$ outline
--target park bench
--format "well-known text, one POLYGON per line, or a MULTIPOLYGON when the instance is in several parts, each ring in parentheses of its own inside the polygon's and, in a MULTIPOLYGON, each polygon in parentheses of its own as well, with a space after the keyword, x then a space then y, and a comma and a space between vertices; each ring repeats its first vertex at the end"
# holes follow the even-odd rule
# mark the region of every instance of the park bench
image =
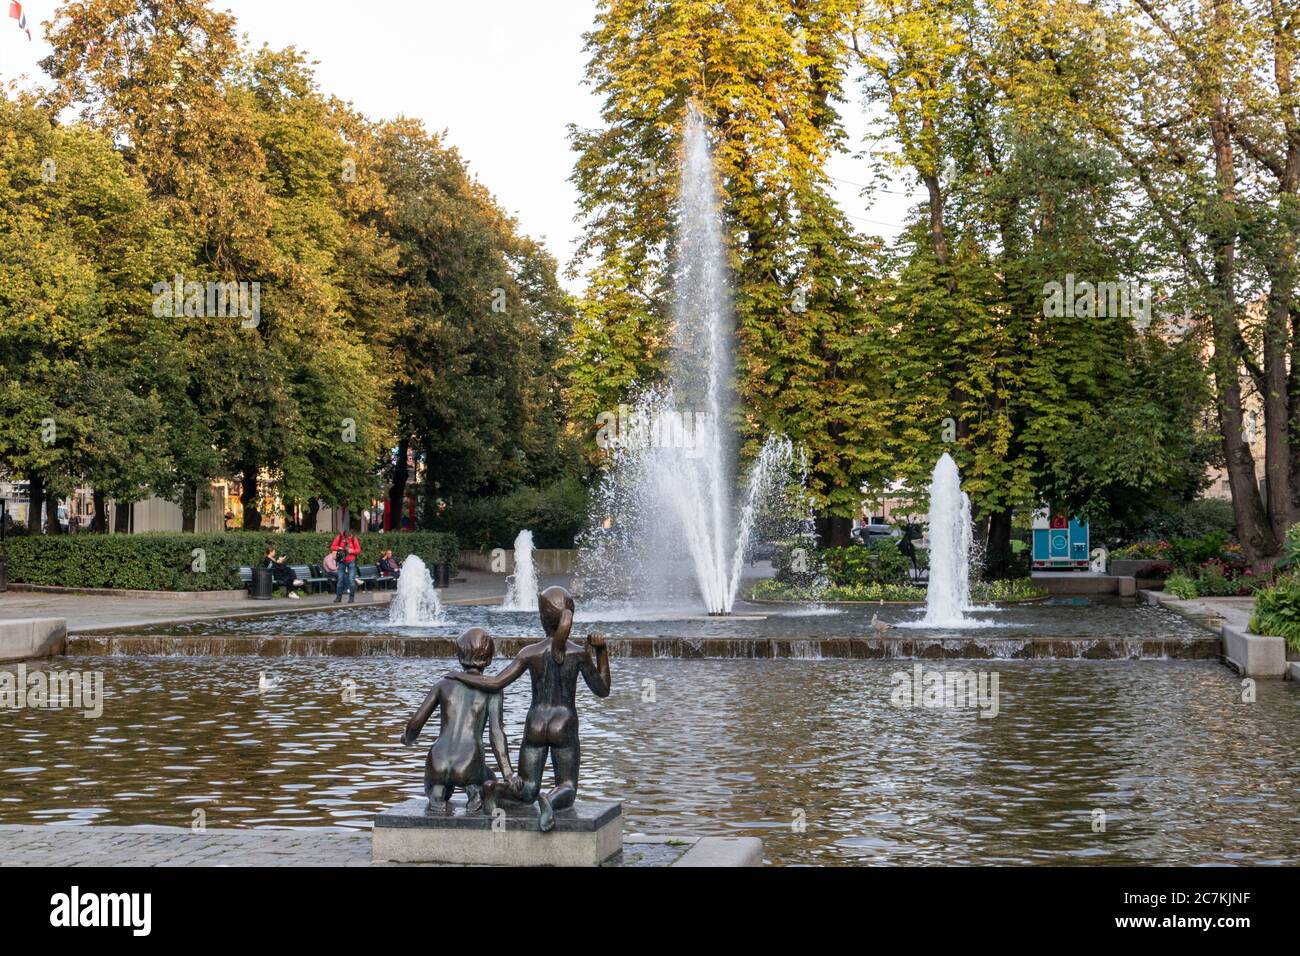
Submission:
POLYGON ((358 579, 359 583, 363 582, 368 586, 374 589, 380 589, 397 588, 397 577, 381 575, 377 565, 363 565, 358 568, 358 579))
POLYGON ((321 580, 325 589, 332 594, 336 590, 338 577, 337 572, 327 572, 322 565, 312 565, 311 570, 313 578, 321 580))
POLYGON ((365 586, 378 589, 380 580, 377 565, 360 565, 358 568, 357 580, 358 578, 358 587, 365 586))
POLYGON ((330 583, 330 579, 322 574, 317 574, 315 568, 304 564, 290 566, 296 578, 304 582, 304 586, 315 592, 319 592, 330 583))

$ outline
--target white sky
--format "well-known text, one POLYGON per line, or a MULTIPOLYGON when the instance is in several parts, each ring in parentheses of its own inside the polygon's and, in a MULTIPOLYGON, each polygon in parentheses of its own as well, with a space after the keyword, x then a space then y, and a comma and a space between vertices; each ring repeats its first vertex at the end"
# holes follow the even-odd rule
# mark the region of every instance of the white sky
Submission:
MULTIPOLYGON (((353 103, 370 117, 387 118, 401 114, 421 118, 430 130, 445 131, 471 167, 528 234, 542 238, 563 267, 569 261, 578 233, 575 190, 568 181, 574 158, 566 137, 566 124, 597 125, 599 101, 582 81, 585 67, 582 34, 593 25, 596 0, 400 0, 215 0, 213 6, 231 10, 251 45, 296 46, 315 60, 320 88, 353 103)), ((910 203, 900 182, 870 206, 857 195, 870 174, 865 162, 845 155, 831 163, 839 203, 861 232, 894 238, 910 203)), ((35 40, 31 43, 8 15, 8 0, 0 2, 0 82, 26 76, 25 86, 45 79, 37 64, 48 52, 41 23, 52 16, 57 0, 26 0, 23 5, 35 40)), ((856 91, 844 117, 856 150, 867 130, 856 91)))

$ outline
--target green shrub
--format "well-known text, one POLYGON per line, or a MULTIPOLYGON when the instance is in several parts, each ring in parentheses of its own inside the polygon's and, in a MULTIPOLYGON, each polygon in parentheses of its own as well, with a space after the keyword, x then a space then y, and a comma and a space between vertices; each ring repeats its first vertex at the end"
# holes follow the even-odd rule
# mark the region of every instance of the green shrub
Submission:
POLYGON ((1043 598, 1048 595, 1048 591, 1033 581, 1031 577, 1004 579, 986 582, 973 582, 971 588, 972 600, 979 603, 1023 601, 1043 598))
POLYGON ((1187 600, 1196 598, 1198 595, 1197 582, 1187 575, 1179 573, 1171 575, 1165 579, 1164 590, 1180 599, 1187 600))
POLYGON ((1255 612, 1248 626, 1253 633, 1283 637, 1292 649, 1300 652, 1300 576, 1289 575, 1278 579, 1272 586, 1256 592, 1255 612))
POLYGON ((521 489, 509 495, 472 499, 451 503, 443 514, 432 521, 433 530, 454 534, 464 548, 475 550, 490 550, 494 548, 512 548, 519 531, 526 529, 533 532, 535 548, 573 548, 575 540, 586 524, 589 498, 586 488, 575 478, 567 478, 541 489, 521 489))
POLYGON ((865 546, 858 545, 840 548, 827 549, 823 554, 826 575, 831 584, 837 586, 854 586, 874 584, 893 584, 906 582, 911 563, 907 556, 902 553, 896 540, 887 538, 865 546))
MULTIPOLYGON (((137 534, 85 534, 23 537, 7 541, 8 575, 11 582, 50 586, 166 591, 204 591, 240 589, 239 565, 255 566, 262 560, 266 546, 272 545, 293 564, 320 564, 334 536, 330 533, 231 532, 209 535, 165 533, 137 534), (205 571, 195 572, 196 549, 201 549, 205 571)), ((362 563, 375 564, 383 550, 391 549, 399 562, 413 552, 430 564, 444 562, 455 564, 459 553, 454 535, 424 532, 400 533, 361 533, 362 563)))
POLYGON ((1093 541, 1097 543, 1105 542, 1128 543, 1133 541, 1198 537, 1217 532, 1229 538, 1235 535, 1235 520, 1230 500, 1207 498, 1193 501, 1172 512, 1153 512, 1138 524, 1121 527, 1107 525, 1101 522, 1094 523, 1092 530, 1093 541))
MULTIPOLYGON (((909 583, 887 582, 869 582, 847 585, 834 585, 823 587, 784 582, 776 578, 767 578, 757 583, 750 591, 751 598, 759 599, 806 602, 908 602, 923 603, 926 599, 926 588, 909 583)), ((1047 596, 1047 591, 1027 578, 973 584, 972 599, 978 602, 1002 602, 1041 598, 1047 596)))
POLYGON ((782 582, 798 586, 808 586, 825 573, 823 553, 816 549, 814 540, 810 537, 785 540, 774 542, 772 563, 776 571, 776 580, 782 582))

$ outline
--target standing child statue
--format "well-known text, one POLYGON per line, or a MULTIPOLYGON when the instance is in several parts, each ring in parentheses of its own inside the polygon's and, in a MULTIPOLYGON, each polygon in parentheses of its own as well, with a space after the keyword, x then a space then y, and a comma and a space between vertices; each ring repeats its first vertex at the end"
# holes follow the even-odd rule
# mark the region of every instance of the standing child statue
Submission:
POLYGON ((499 692, 527 672, 532 680, 532 700, 526 719, 517 775, 503 782, 489 781, 485 787, 484 800, 489 813, 497 802, 539 804, 539 828, 546 833, 555 827, 554 813, 572 806, 577 796, 580 753, 575 695, 579 673, 593 693, 602 698, 610 694, 610 670, 605 638, 596 634, 589 635, 585 646, 568 640, 574 613, 573 597, 563 587, 551 587, 539 594, 539 610, 546 638, 522 649, 511 663, 496 676, 486 677, 479 672, 453 673, 450 677, 480 691, 499 692), (542 793, 542 778, 548 752, 555 770, 556 786, 548 793, 542 793))
MULTIPOLYGON (((441 707, 439 735, 426 757, 425 789, 430 811, 447 809, 450 798, 457 786, 466 791, 467 811, 477 812, 483 808, 483 787, 495 779, 487 766, 482 743, 485 726, 489 727, 492 746, 500 770, 507 779, 512 778, 507 738, 504 731, 501 693, 476 689, 444 676, 433 688, 407 724, 401 741, 408 746, 413 745, 435 708, 441 707)), ((458 660, 467 674, 480 674, 494 657, 494 642, 484 629, 472 628, 462 634, 456 644, 458 660)))

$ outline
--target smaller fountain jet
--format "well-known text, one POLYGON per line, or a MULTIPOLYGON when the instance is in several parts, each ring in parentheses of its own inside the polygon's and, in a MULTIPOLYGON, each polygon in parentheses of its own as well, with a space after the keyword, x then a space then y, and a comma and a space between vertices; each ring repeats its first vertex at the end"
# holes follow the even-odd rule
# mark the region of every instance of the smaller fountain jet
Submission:
POLYGON ((389 624, 396 626, 417 626, 443 624, 443 608, 429 571, 422 559, 412 553, 403 561, 396 593, 389 607, 389 624))
POLYGON ((969 497, 962 491, 958 467, 950 455, 944 452, 933 470, 929 506, 930 569, 927 591, 926 612, 920 626, 941 627, 959 627, 971 623, 964 612, 971 607, 969 574, 972 537, 971 507, 969 497))
POLYGON ((519 532, 514 543, 514 574, 507 580, 507 593, 501 609, 508 611, 538 612, 538 582, 533 559, 534 545, 533 533, 525 528, 519 532))

